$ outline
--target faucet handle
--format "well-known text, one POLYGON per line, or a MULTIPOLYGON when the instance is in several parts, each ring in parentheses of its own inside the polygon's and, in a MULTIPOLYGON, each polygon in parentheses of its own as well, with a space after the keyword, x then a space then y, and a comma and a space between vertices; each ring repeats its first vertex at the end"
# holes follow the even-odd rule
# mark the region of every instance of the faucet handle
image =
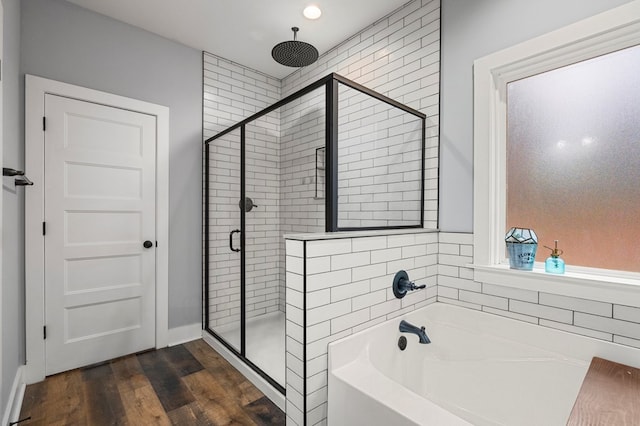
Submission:
POLYGON ((426 285, 422 285, 416 286, 415 283, 410 281, 407 272, 402 269, 395 274, 392 287, 393 292, 396 298, 403 298, 409 290, 410 291, 426 288, 426 285))

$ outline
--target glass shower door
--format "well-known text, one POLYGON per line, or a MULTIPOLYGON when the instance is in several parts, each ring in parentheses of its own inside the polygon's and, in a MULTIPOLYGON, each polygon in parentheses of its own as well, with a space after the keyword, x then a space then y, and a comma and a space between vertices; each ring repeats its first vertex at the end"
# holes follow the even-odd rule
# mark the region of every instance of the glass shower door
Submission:
POLYGON ((245 227, 245 357, 281 386, 285 385, 285 361, 284 268, 284 241, 280 237, 280 173, 279 169, 280 155, 279 108, 245 125, 245 172, 244 205, 245 227))
POLYGON ((285 383, 285 322, 286 302, 284 233, 323 232, 325 228, 324 169, 324 154, 318 159, 318 150, 324 147, 326 138, 325 87, 323 86, 300 97, 253 120, 245 125, 244 186, 245 261, 244 268, 245 294, 245 355, 248 360, 284 389, 285 383))
POLYGON ((241 211, 239 207, 241 188, 241 131, 237 129, 211 142, 207 148, 208 181, 206 183, 208 191, 207 203, 205 207, 209 223, 206 253, 207 257, 208 306, 207 317, 207 327, 222 339, 228 346, 240 353, 242 348, 241 283, 241 211))

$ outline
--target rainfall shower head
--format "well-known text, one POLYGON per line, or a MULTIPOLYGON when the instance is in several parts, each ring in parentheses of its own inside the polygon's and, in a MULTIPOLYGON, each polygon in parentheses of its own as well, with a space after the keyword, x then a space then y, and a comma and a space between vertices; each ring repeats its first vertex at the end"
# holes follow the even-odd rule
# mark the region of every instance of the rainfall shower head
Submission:
POLYGON ((297 27, 291 27, 294 34, 294 40, 282 42, 273 47, 271 54, 275 61, 283 65, 291 67, 303 67, 314 63, 318 57, 318 52, 315 47, 308 43, 296 40, 297 33, 300 29, 297 27))

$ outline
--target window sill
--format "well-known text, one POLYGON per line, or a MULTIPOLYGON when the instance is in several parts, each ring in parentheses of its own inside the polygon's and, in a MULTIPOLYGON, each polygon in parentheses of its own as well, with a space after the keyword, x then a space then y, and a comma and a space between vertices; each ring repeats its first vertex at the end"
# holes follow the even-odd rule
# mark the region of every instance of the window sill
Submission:
POLYGON ((624 305, 640 306, 640 278, 610 276, 591 273, 569 271, 562 275, 549 274, 544 272, 544 268, 537 265, 532 271, 524 271, 511 269, 505 264, 498 265, 469 265, 474 271, 474 280, 479 282, 533 291, 586 299, 595 300, 624 305))

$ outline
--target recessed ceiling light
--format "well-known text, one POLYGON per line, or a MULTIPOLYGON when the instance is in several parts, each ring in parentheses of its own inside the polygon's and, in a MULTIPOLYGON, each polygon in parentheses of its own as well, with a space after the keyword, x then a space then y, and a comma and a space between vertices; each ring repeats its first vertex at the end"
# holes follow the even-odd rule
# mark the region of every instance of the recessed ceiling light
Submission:
POLYGON ((308 6, 304 9, 303 14, 307 19, 313 20, 317 19, 321 16, 322 12, 318 6, 314 5, 309 5, 311 6, 308 6))

